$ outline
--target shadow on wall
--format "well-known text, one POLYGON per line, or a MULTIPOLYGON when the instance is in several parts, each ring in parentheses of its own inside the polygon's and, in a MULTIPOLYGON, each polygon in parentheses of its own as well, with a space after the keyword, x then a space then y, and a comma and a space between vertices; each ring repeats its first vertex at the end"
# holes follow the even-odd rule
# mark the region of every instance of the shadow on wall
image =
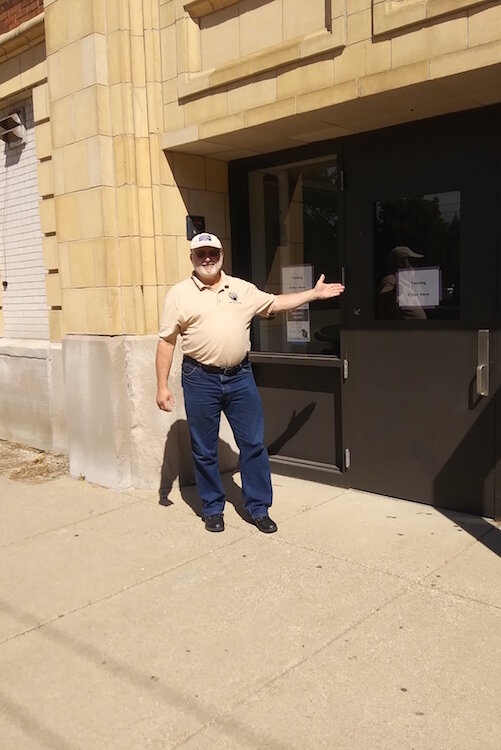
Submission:
MULTIPOLYGON (((500 388, 490 398, 469 431, 463 438, 442 468, 435 480, 434 485, 437 507, 441 504, 443 498, 453 487, 454 497, 463 500, 465 508, 461 508, 456 499, 455 511, 438 507, 440 512, 494 553, 501 557, 501 529, 481 516, 492 517, 501 520, 501 508, 496 483, 496 469, 501 466, 501 442, 495 433, 499 417, 498 404, 501 397, 500 388), (493 504, 485 502, 478 516, 462 514, 461 511, 469 512, 469 506, 478 497, 494 497, 493 504), (475 472, 471 471, 468 485, 465 487, 461 479, 464 475, 462 467, 470 464, 475 461, 475 472), (480 444, 482 450, 477 449, 480 444), (485 440, 487 434, 489 439, 485 440)), ((483 399, 475 394, 472 380, 468 394, 470 411, 477 409, 482 405, 483 399)))
POLYGON ((496 436, 496 428, 499 418, 499 400, 501 396, 501 388, 490 395, 485 404, 483 397, 472 398, 472 383, 468 395, 468 404, 470 412, 476 410, 478 415, 434 480, 434 506, 445 506, 443 498, 449 496, 454 498, 454 511, 469 513, 474 512, 479 515, 501 519, 501 510, 496 482, 496 472, 501 466, 501 441, 496 436), (467 482, 464 481, 464 466, 471 466, 467 482), (477 498, 486 498, 479 508, 477 498))
POLYGON ((22 153, 25 148, 26 144, 19 142, 12 145, 8 143, 5 144, 5 168, 18 164, 21 158, 22 153))
POLYGON ((297 413, 294 408, 288 423, 283 432, 268 445, 268 454, 271 456, 277 455, 285 446, 291 440, 296 436, 304 425, 308 422, 316 408, 317 404, 313 400, 297 413))
MULTIPOLYGON (((225 162, 211 159, 206 160, 203 156, 183 154, 175 152, 164 155, 178 191, 178 196, 184 204, 187 216, 195 215, 203 218, 203 224, 197 224, 195 232, 207 231, 216 234, 226 247, 228 238, 227 231, 227 199, 225 194, 227 190, 227 167, 225 162)), ((231 254, 227 246, 223 267, 228 270, 231 266, 231 254)), ((189 244, 187 239, 185 246, 187 260, 189 244)))
MULTIPOLYGON (((184 501, 193 511, 195 515, 202 517, 202 505, 195 484, 193 463, 191 454, 188 424, 186 420, 178 420, 171 426, 165 443, 160 482, 159 495, 159 503, 164 506, 169 506, 174 503, 168 498, 174 484, 178 479, 180 492, 184 501)), ((227 501, 234 506, 235 510, 242 519, 249 520, 244 509, 241 488, 235 481, 234 477, 238 470, 230 469, 225 474, 225 467, 235 467, 238 463, 238 456, 229 444, 219 438, 218 451, 223 485, 227 501)))

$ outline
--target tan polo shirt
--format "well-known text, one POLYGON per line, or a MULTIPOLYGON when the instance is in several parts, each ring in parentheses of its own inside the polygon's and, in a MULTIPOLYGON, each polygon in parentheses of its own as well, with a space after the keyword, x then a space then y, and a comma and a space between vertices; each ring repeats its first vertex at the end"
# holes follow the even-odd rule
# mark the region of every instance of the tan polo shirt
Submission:
POLYGON ((241 362, 250 350, 250 336, 249 331, 252 319, 256 315, 267 318, 269 308, 276 298, 276 295, 259 290, 256 286, 248 282, 221 272, 221 282, 216 290, 206 285, 194 274, 189 278, 175 285, 166 295, 159 333, 160 338, 171 339, 180 333, 182 340, 182 349, 183 353, 205 364, 222 367, 231 367, 241 362))

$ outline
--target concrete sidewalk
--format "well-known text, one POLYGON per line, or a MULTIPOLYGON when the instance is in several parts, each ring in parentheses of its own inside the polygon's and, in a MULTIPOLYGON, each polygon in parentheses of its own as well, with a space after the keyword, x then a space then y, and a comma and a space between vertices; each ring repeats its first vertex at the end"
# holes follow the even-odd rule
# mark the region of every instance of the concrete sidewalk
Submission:
MULTIPOLYGON (((498 750, 501 746, 501 659, 501 531, 498 524, 470 516, 450 515, 427 506, 276 476, 273 516, 280 526, 277 535, 262 535, 227 504, 225 533, 209 535, 198 516, 195 489, 172 490, 169 507, 160 505, 155 491, 112 492, 68 477, 38 484, 23 484, 0 477, 1 526, 0 531, 0 737, 3 750, 141 750, 145 749, 226 750, 345 750, 498 750)), ((229 499, 241 502, 237 476, 226 478, 229 499)))

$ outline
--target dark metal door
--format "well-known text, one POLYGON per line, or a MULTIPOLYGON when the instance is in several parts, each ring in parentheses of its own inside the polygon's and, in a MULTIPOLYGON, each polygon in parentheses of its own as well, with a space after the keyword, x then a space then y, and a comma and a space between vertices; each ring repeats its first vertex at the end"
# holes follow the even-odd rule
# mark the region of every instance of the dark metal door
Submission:
POLYGON ((382 134, 348 145, 344 151, 346 218, 346 325, 343 346, 350 365, 346 389, 347 444, 351 451, 350 485, 362 489, 477 514, 494 516, 496 355, 496 227, 498 212, 498 125, 481 118, 382 134))

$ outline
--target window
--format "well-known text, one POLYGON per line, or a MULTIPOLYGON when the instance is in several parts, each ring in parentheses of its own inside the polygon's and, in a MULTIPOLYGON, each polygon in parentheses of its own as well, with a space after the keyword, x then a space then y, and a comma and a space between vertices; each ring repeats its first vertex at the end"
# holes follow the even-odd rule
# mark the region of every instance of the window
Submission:
POLYGON ((401 319, 416 320, 439 319, 459 319, 460 312, 460 191, 452 191, 412 197, 377 201, 375 205, 374 230, 374 282, 375 318, 382 320, 401 319))
MULTIPOLYGON (((249 176, 251 227, 251 258, 252 280, 259 287, 276 294, 308 288, 314 284, 322 272, 328 281, 340 281, 339 238, 339 193, 337 160, 334 156, 314 161, 291 164, 252 172, 249 176)), ((339 356, 339 298, 323 302, 316 302, 294 311, 278 315, 271 319, 257 319, 254 324, 254 351, 308 355, 339 356)))

